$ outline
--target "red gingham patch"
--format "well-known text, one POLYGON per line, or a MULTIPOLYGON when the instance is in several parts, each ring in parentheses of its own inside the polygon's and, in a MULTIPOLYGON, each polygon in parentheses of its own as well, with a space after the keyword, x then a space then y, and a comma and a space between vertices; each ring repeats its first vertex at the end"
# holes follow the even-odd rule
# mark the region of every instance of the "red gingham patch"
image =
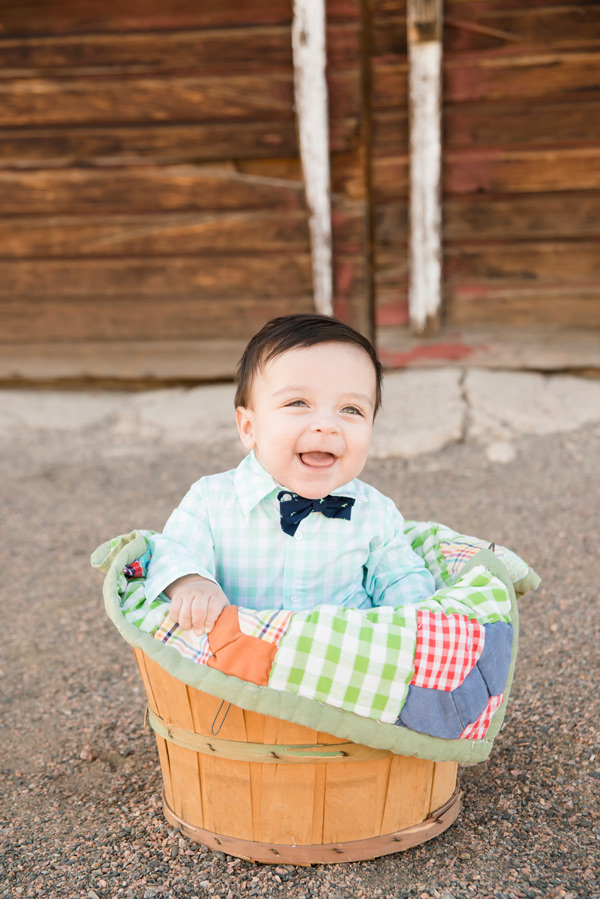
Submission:
POLYGON ((487 707, 476 720, 476 721, 466 726, 462 733, 460 734, 459 739, 464 739, 466 738, 480 740, 484 738, 488 729, 493 715, 500 706, 503 700, 504 693, 490 697, 487 707))
POLYGON ((465 678, 474 667, 483 650, 485 637, 483 626, 465 616, 422 610, 417 613, 417 636, 413 678, 410 683, 420 687, 448 691, 452 691, 462 684, 465 678))

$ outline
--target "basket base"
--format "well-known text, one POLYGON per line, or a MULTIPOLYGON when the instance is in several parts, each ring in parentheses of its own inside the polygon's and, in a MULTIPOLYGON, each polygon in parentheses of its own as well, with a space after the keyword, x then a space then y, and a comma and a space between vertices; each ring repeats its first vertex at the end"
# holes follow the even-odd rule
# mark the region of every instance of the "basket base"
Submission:
POLYGON ((244 840, 211 832, 195 825, 191 825, 181 818, 170 808, 163 794, 163 812, 169 823, 179 828, 184 836, 209 848, 249 861, 271 864, 289 864, 298 865, 327 864, 367 860, 409 849, 435 837, 451 826, 458 816, 461 805, 462 791, 457 787, 450 800, 419 824, 391 833, 367 839, 337 843, 305 845, 270 844, 244 840))

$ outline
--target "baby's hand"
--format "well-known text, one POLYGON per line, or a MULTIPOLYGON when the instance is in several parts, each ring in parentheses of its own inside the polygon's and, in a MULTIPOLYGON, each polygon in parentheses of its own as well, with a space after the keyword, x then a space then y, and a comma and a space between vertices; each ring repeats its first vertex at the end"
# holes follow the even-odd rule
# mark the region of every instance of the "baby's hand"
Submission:
POLYGON ((176 581, 165 591, 171 599, 171 604, 169 614, 172 619, 177 622, 183 630, 193 629, 194 633, 198 635, 210 632, 223 609, 230 604, 228 598, 217 584, 210 580, 197 575, 182 577, 176 581))

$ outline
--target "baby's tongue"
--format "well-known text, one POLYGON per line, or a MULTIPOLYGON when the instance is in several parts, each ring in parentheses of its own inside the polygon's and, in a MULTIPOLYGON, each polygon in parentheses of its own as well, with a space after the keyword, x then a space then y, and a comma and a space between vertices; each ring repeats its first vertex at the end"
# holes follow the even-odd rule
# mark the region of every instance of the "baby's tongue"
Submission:
POLYGON ((331 453, 315 451, 314 452, 302 453, 301 455, 302 459, 305 463, 316 467, 325 466, 331 463, 334 457, 331 453))

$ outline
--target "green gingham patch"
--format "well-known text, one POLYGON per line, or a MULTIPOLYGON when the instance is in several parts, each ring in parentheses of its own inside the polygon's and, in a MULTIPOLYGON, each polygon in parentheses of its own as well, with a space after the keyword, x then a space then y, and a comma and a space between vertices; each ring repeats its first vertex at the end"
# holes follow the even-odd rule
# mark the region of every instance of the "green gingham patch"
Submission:
POLYGON ((511 600, 505 585, 487 569, 482 566, 475 566, 460 577, 457 584, 440 589, 432 597, 421 602, 418 608, 435 612, 443 611, 446 615, 458 614, 476 620, 483 625, 496 622, 511 622, 511 600))
POLYGON ((409 607, 396 611, 390 607, 382 607, 365 612, 328 605, 322 605, 309 612, 295 614, 275 658, 269 680, 270 687, 325 702, 336 707, 384 722, 394 723, 405 700, 413 670, 413 662, 416 645, 416 607, 409 607))
POLYGON ((448 569, 446 560, 441 550, 439 532, 441 526, 435 522, 421 522, 405 520, 404 525, 404 532, 413 549, 425 562, 428 569, 435 579, 436 588, 451 584, 453 579, 448 569))

